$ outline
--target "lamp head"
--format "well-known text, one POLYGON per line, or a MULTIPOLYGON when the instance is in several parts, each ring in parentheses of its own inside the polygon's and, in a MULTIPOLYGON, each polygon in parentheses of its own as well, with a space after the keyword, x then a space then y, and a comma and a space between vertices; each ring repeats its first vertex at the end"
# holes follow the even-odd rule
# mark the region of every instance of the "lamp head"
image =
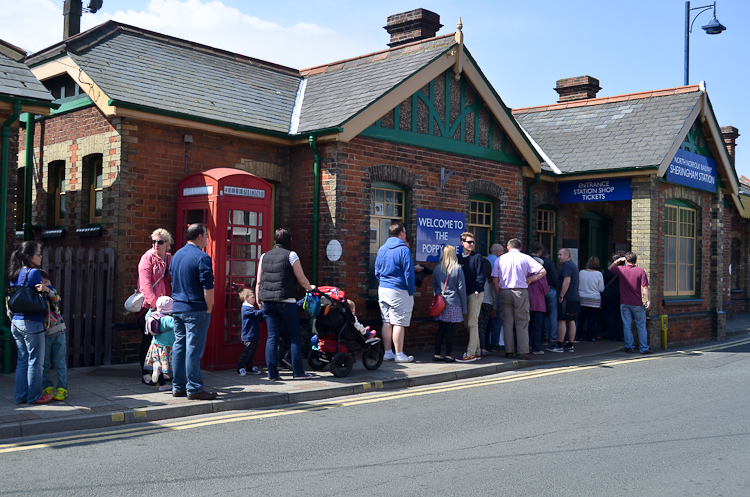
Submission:
POLYGON ((727 28, 719 22, 715 16, 705 25, 701 28, 708 34, 712 35, 719 34, 727 28))

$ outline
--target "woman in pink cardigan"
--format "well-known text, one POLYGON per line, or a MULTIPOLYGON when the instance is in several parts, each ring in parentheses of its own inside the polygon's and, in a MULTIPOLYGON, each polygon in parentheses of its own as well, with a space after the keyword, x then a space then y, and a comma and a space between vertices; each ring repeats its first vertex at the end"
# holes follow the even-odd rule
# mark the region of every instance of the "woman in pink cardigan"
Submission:
POLYGON ((138 267, 138 289, 144 296, 143 308, 137 319, 137 325, 143 337, 139 352, 139 359, 143 376, 142 383, 153 386, 152 375, 151 371, 143 369, 145 359, 151 343, 151 335, 144 334, 145 326, 145 315, 149 308, 156 308, 156 300, 162 296, 171 296, 172 292, 171 281, 169 266, 172 257, 169 251, 173 242, 173 238, 167 230, 161 228, 155 230, 151 235, 152 248, 145 252, 141 258, 138 267))

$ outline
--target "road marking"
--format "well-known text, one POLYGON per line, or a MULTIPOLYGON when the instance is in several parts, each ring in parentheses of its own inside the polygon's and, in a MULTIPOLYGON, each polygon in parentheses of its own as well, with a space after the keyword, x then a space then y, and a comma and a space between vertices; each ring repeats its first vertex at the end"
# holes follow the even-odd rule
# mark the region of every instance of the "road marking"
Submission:
MULTIPOLYGON (((0 444, 0 454, 14 452, 120 439, 229 423, 269 418, 366 404, 473 388, 514 382, 582 371, 604 367, 610 367, 685 355, 698 355, 706 351, 720 350, 750 343, 750 338, 688 351, 678 351, 648 356, 601 361, 585 364, 561 367, 550 370, 533 370, 502 377, 483 378, 450 385, 443 384, 411 389, 404 391, 386 392, 369 395, 365 398, 354 398, 334 399, 311 404, 291 406, 261 411, 243 412, 198 419, 184 420, 162 424, 119 429, 115 432, 82 434, 11 444, 0 444)), ((115 423, 124 421, 124 412, 112 413, 112 419, 115 423)), ((133 413, 135 418, 146 417, 146 411, 138 410, 133 413)), ((376 388, 382 388, 382 381, 374 381, 376 388)))

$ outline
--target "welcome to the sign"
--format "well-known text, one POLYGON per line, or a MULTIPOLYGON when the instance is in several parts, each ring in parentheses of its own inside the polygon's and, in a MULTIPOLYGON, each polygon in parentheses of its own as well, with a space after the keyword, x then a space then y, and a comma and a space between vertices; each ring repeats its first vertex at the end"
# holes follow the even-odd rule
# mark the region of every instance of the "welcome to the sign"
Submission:
POLYGON ((417 244, 416 257, 417 261, 438 262, 443 247, 447 245, 460 246, 460 236, 465 226, 465 214, 462 213, 421 209, 417 209, 417 235, 416 240, 417 244))

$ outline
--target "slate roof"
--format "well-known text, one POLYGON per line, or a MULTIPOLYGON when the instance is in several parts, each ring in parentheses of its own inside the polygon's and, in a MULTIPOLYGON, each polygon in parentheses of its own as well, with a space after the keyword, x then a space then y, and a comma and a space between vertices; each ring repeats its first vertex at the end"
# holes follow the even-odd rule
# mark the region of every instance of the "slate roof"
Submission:
POLYGON ((0 52, 0 95, 15 97, 19 97, 47 102, 51 102, 53 98, 49 92, 37 79, 25 64, 15 61, 0 52))
MULTIPOLYGON (((698 85, 663 90, 577 101, 538 107, 513 109, 513 115, 563 173, 612 170, 657 166, 661 163, 676 139, 680 130, 698 102, 701 95, 698 85)), ((544 170, 551 171, 548 165, 543 164, 544 170)))
POLYGON ((341 125, 384 95, 390 90, 441 55, 456 43, 452 34, 443 36, 352 59, 337 62, 301 71, 308 79, 303 101, 299 125, 299 133, 336 126, 341 125))

